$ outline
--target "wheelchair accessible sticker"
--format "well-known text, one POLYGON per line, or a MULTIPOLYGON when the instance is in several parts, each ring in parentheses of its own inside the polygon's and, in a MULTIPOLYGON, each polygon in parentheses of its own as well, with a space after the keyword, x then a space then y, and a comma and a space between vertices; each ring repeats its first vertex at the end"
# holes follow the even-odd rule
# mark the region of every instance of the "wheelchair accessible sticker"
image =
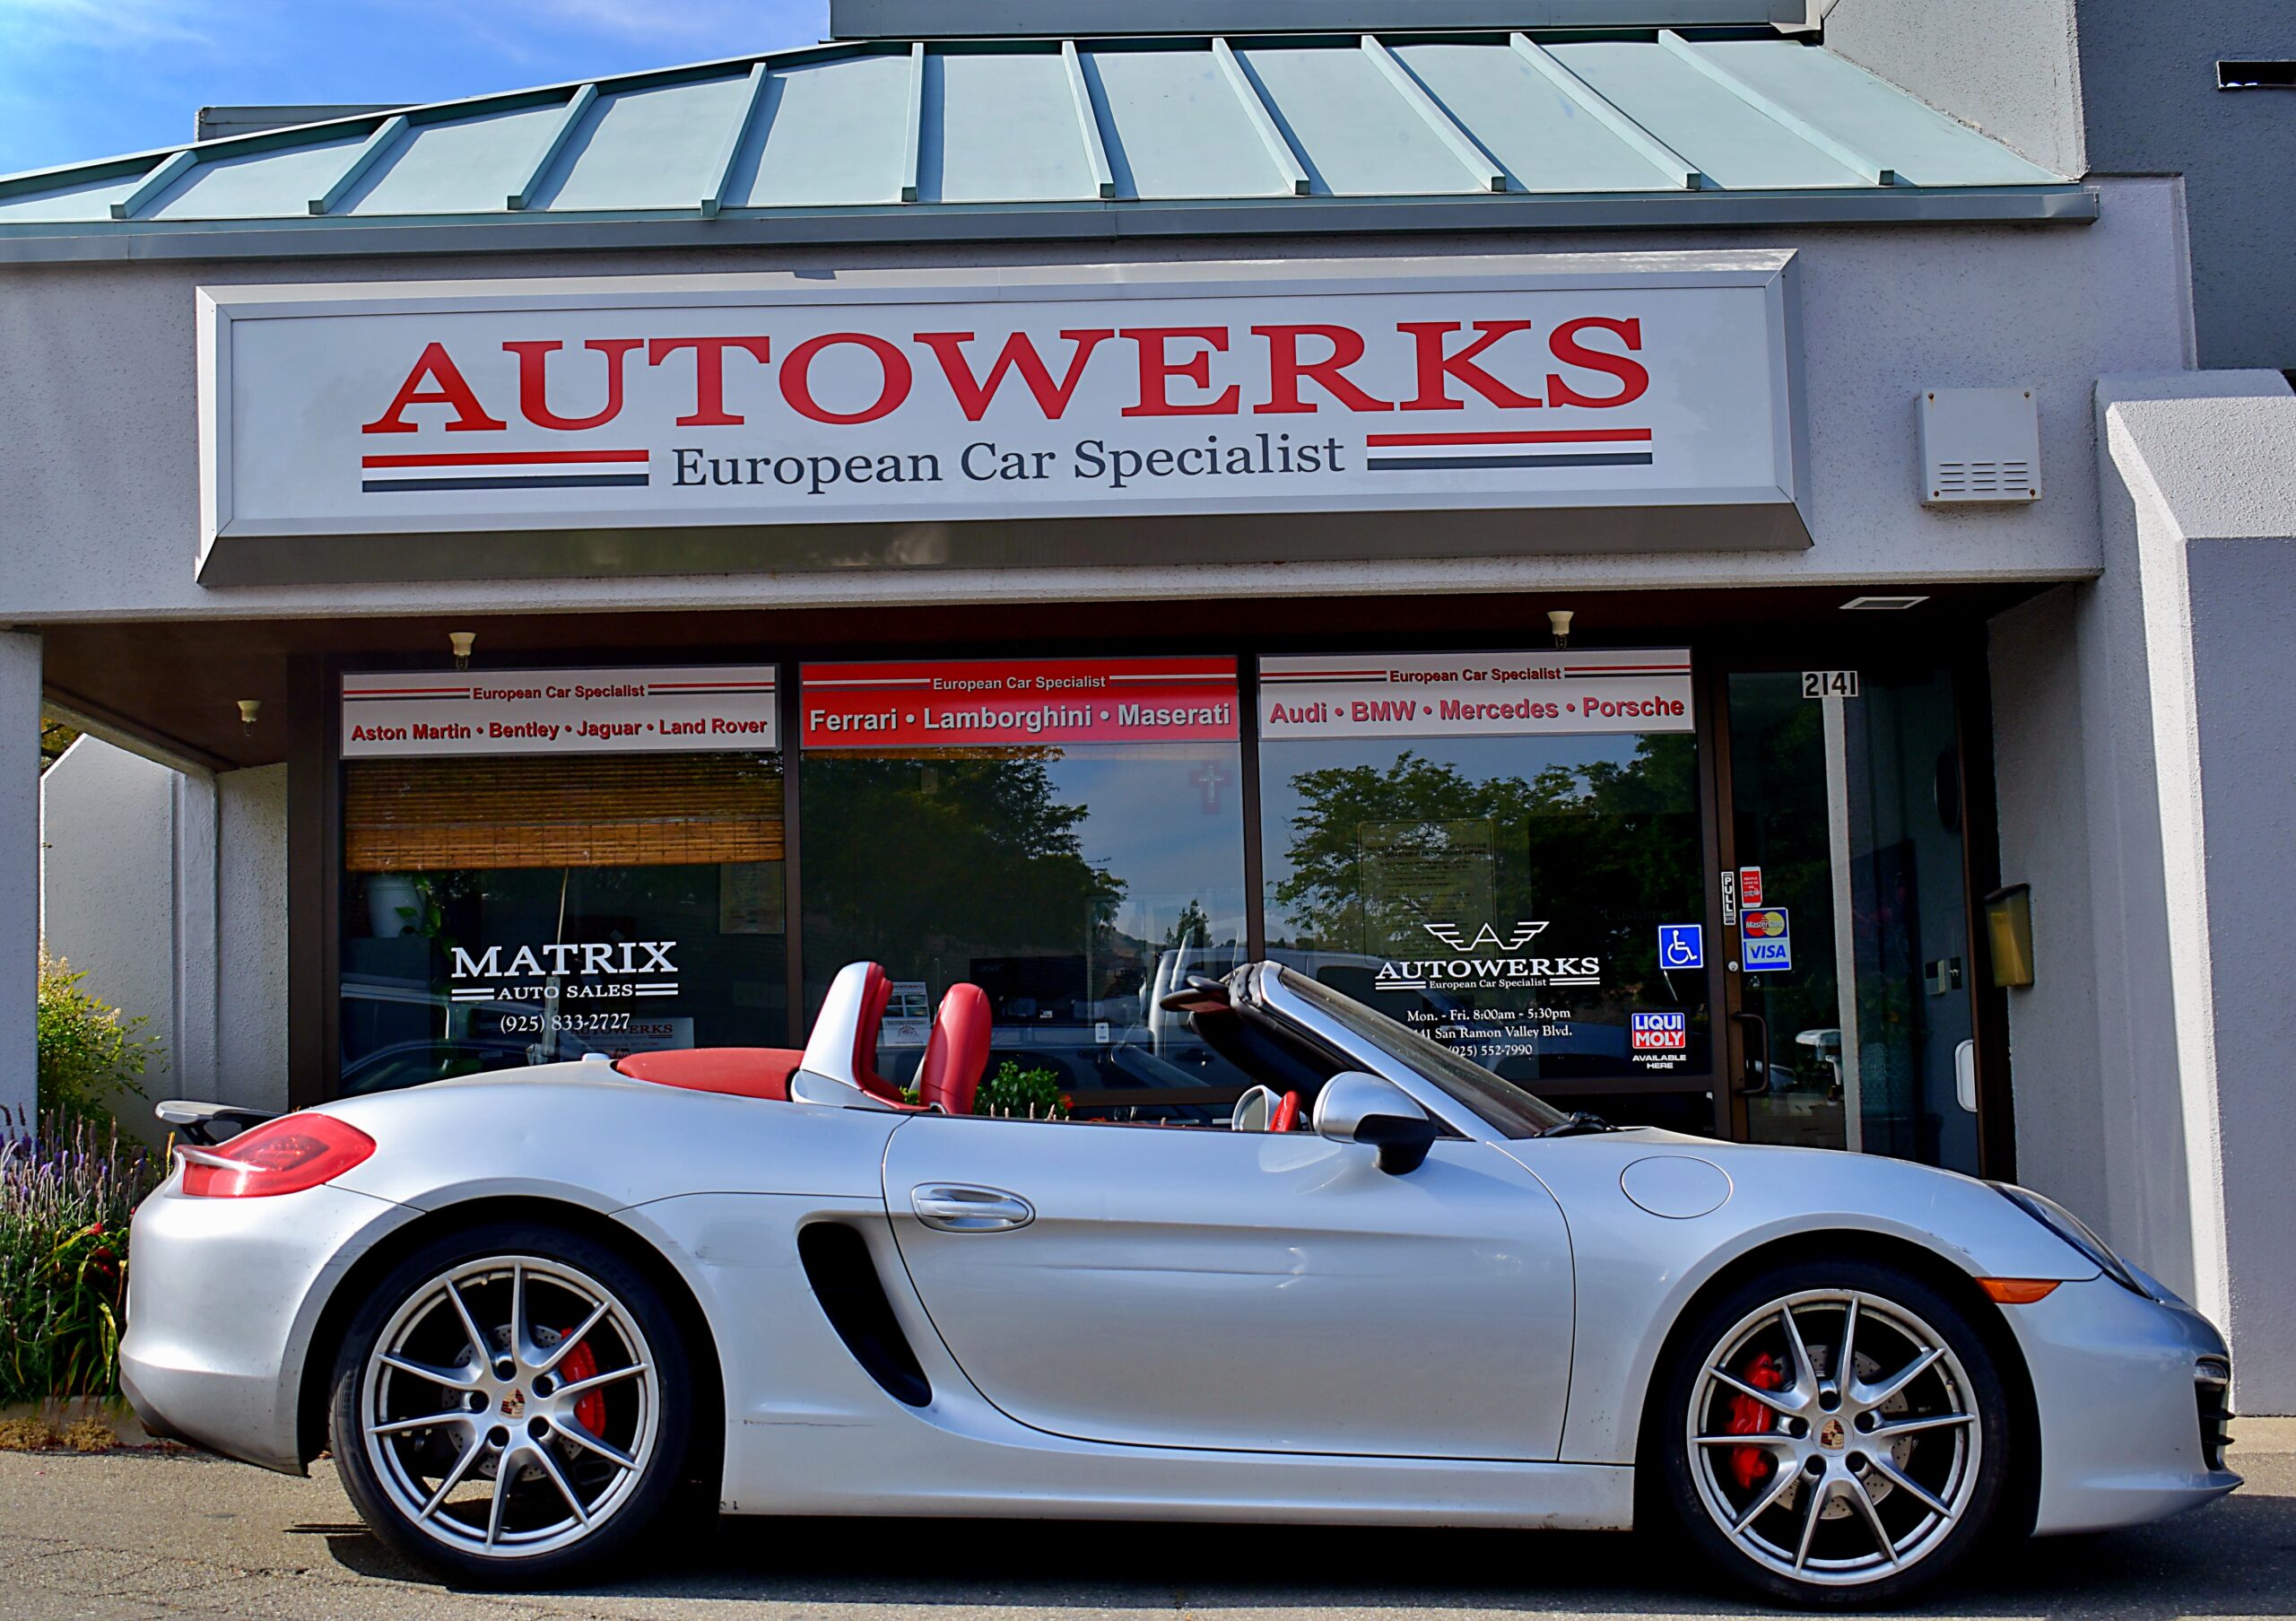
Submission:
POLYGON ((1702 924, 1660 925, 1658 931, 1658 963, 1662 971, 1694 970, 1703 967, 1702 924))
POLYGON ((1746 972, 1791 971, 1792 965, 1789 916, 1787 908, 1747 908, 1742 911, 1742 964, 1746 972))

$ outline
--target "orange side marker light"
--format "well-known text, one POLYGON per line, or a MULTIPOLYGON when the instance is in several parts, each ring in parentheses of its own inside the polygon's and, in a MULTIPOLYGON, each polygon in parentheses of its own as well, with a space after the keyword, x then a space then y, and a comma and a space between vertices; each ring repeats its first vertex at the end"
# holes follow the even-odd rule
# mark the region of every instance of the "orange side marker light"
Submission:
POLYGON ((1993 1301, 2005 1304, 2027 1304, 2041 1301, 2059 1286, 2059 1280, 2041 1279, 1981 1277, 1976 1280, 1981 1290, 1993 1301))

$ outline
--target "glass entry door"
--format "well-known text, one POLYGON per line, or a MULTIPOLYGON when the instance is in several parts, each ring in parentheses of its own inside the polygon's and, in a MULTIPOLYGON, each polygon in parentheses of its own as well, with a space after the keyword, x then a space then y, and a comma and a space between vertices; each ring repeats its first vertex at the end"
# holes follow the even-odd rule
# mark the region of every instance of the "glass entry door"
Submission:
POLYGON ((1726 975, 1744 1063, 1740 1129, 1747 1139, 1876 1152, 1976 1173, 1979 1168, 1974 982, 1962 826, 1964 797, 1952 673, 1942 669, 1894 673, 1766 671, 1727 675, 1728 780, 1724 857, 1738 920, 1724 931, 1738 971, 1726 975))

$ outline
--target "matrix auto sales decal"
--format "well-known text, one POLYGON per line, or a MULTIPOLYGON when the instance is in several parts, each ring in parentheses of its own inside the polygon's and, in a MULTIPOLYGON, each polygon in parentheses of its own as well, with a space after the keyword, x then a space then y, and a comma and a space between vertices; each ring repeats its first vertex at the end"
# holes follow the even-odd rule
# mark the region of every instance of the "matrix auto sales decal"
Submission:
POLYGON ((773 666, 645 668, 358 673, 343 676, 342 754, 355 757, 700 752, 770 750, 778 746, 773 666))
POLYGON ((1487 260, 1481 275, 1422 263, 1346 266, 1275 280, 1264 265, 1073 272, 1065 284, 754 275, 201 290, 204 536, 407 533, 1230 512, 1784 503, 1795 484, 1785 254, 1751 253, 1487 260))
POLYGON ((1263 739, 1500 736, 1605 732, 1685 732, 1693 729, 1690 657, 1686 649, 1457 654, 1380 654, 1270 658, 1262 663, 1260 708, 1263 739))
POLYGON ((607 942, 552 942, 450 948, 449 996, 454 1004, 531 1004, 532 1013, 505 1012, 500 1023, 503 1033, 541 1033, 547 1018, 560 1029, 577 1034, 622 1034, 632 1028, 629 1007, 640 998, 674 998, 680 993, 674 940, 607 942), (595 1007, 600 1001, 622 1004, 622 1010, 595 1007))
POLYGON ((808 749, 1170 742, 1234 741, 1239 736, 1236 665, 1231 658, 1157 658, 806 665, 801 675, 802 746, 808 749))

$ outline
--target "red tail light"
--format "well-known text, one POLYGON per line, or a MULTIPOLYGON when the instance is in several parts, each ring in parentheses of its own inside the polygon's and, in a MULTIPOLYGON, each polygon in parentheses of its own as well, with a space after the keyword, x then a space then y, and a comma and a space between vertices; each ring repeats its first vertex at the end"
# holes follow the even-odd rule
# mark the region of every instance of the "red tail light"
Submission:
POLYGON ((276 1196, 300 1191, 328 1181, 364 1162, 376 1149, 372 1138, 330 1115, 300 1112, 264 1123, 213 1150, 178 1148, 178 1156, 187 1161, 181 1191, 194 1197, 236 1198, 276 1196))

